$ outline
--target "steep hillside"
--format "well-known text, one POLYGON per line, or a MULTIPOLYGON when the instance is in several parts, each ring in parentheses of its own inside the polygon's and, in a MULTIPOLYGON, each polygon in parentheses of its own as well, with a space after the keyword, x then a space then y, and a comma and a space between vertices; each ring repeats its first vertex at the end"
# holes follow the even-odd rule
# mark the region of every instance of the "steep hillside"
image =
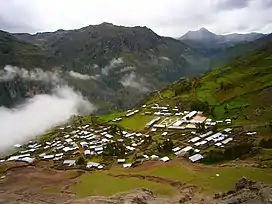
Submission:
MULTIPOLYGON (((35 47, 50 53, 50 58, 57 59, 52 63, 47 65, 46 70, 55 66, 61 68, 62 72, 67 73, 69 77, 65 77, 70 85, 74 87, 95 103, 103 110, 129 108, 142 99, 151 91, 159 89, 183 76, 191 76, 203 73, 209 68, 209 60, 190 47, 175 39, 159 36, 149 29, 145 27, 129 27, 117 26, 107 23, 103 23, 99 25, 89 26, 80 29, 67 31, 61 30, 50 33, 39 33, 34 35, 26 34, 12 34, 18 39, 23 40, 35 47)), ((10 64, 19 65, 11 61, 10 64)), ((32 64, 39 67, 37 63, 32 64)))
POLYGON ((42 67, 40 66, 49 65, 51 60, 50 57, 50 53, 46 52, 39 47, 29 43, 20 41, 7 32, 1 31, 0 32, 0 68, 8 64, 12 64, 18 66, 26 67, 31 68, 37 66, 42 67))
POLYGON ((211 71, 201 78, 196 78, 189 80, 182 80, 167 88, 161 92, 160 96, 155 95, 150 98, 149 102, 160 101, 166 103, 178 103, 189 108, 200 108, 212 116, 216 119, 220 119, 228 117, 234 119, 235 124, 239 124, 255 126, 262 126, 271 124, 272 119, 271 115, 272 111, 271 105, 272 101, 272 42, 263 45, 253 52, 242 57, 238 58, 228 65, 220 69, 211 71))

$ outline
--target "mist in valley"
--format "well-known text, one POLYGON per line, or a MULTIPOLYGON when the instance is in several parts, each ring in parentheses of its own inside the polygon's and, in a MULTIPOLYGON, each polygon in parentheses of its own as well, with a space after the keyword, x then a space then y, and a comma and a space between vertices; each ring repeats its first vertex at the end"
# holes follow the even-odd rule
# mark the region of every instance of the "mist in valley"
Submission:
POLYGON ((50 94, 38 94, 31 98, 26 99, 23 103, 13 108, 0 107, 0 127, 1 131, 0 138, 1 139, 0 146, 0 152, 3 152, 13 147, 13 144, 22 143, 44 133, 55 126, 62 124, 68 121, 71 116, 78 115, 89 114, 95 110, 95 107, 78 92, 64 83, 64 80, 60 77, 60 73, 56 71, 52 72, 45 72, 38 69, 31 71, 21 68, 9 66, 6 66, 0 77, 0 81, 4 81, 13 80, 16 75, 26 80, 38 80, 54 84, 53 88, 50 94))

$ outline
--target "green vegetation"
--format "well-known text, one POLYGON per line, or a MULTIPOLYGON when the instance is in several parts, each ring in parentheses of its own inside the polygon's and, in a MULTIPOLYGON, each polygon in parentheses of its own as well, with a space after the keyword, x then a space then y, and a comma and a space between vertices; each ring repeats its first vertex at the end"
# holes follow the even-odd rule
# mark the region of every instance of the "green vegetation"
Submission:
POLYGON ((54 194, 62 192, 61 191, 59 187, 53 186, 49 186, 51 187, 44 187, 42 190, 47 193, 54 194))
POLYGON ((80 177, 78 183, 73 187, 73 191, 75 192, 77 196, 82 197, 94 195, 102 195, 107 196, 112 195, 117 193, 129 191, 133 189, 142 187, 150 189, 156 193, 160 195, 171 195, 174 193, 174 189, 169 186, 166 186, 162 184, 135 178, 118 178, 106 175, 104 172, 93 172, 95 173, 86 174, 80 177))
POLYGON ((133 130, 140 130, 144 129, 145 125, 155 117, 153 116, 143 115, 140 113, 138 113, 130 117, 126 118, 123 119, 119 124, 126 128, 133 130))
POLYGON ((237 181, 242 177, 247 177, 254 180, 272 184, 272 172, 270 169, 250 168, 240 168, 222 167, 202 166, 186 163, 181 163, 172 163, 165 165, 158 166, 147 169, 141 170, 140 167, 138 169, 124 170, 120 169, 113 172, 117 175, 122 173, 133 174, 149 175, 161 177, 170 179, 174 181, 179 181, 183 183, 193 184, 199 187, 203 193, 211 194, 222 191, 226 191, 232 188, 236 181, 237 181), (217 178, 216 174, 220 174, 217 178))
POLYGON ((157 95, 151 97, 147 103, 153 102, 162 103, 168 102, 174 104, 180 104, 185 109, 194 109, 201 110, 212 117, 219 120, 227 117, 235 119, 235 125, 249 125, 253 123, 255 126, 264 125, 272 120, 272 109, 270 104, 272 103, 272 66, 271 62, 272 52, 272 48, 271 43, 245 56, 238 58, 228 65, 219 69, 211 71, 201 78, 184 79, 174 84, 161 92, 160 97, 157 95), (167 96, 169 92, 175 92, 174 96, 170 101, 167 96))

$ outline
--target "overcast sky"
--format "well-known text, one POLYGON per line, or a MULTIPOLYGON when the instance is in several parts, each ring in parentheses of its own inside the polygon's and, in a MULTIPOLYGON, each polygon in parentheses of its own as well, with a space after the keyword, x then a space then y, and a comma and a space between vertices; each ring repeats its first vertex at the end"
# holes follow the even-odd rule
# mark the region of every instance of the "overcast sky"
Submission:
POLYGON ((92 24, 99 24, 103 22, 110 22, 114 24, 128 26, 133 26, 137 25, 146 26, 150 28, 160 35, 176 37, 180 36, 189 30, 195 30, 204 27, 218 34, 237 32, 244 33, 254 31, 268 33, 272 32, 272 0, 7 0, 0 0, 0 29, 12 32, 26 32, 33 33, 45 31, 54 31, 58 29, 73 29, 78 28, 92 24))

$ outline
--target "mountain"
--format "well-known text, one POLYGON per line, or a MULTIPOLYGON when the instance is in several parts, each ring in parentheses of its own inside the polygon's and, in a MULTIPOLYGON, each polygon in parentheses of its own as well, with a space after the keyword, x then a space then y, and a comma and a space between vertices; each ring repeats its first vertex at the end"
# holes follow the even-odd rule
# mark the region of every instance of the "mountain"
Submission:
MULTIPOLYGON (((69 77, 65 76, 68 83, 100 107, 102 112, 105 110, 124 108, 129 108, 142 99, 150 92, 161 88, 170 83, 179 79, 180 77, 197 75, 206 71, 209 67, 210 60, 194 49, 178 40, 166 37, 161 37, 148 28, 139 26, 133 27, 116 26, 109 23, 103 23, 99 25, 93 25, 74 30, 59 30, 55 32, 39 33, 34 35, 26 34, 7 34, 9 37, 7 46, 13 47, 11 42, 15 42, 26 45, 12 50, 12 54, 24 53, 25 46, 30 46, 34 54, 46 56, 40 60, 32 58, 28 58, 28 64, 23 64, 15 60, 5 61, 2 65, 9 64, 27 68, 38 67, 44 70, 51 70, 56 67, 69 77)), ((44 92, 35 86, 36 93, 44 92)), ((14 85, 5 84, 5 87, 14 87, 14 85)), ((18 95, 26 95, 24 92, 18 95)))
POLYGON ((190 109, 198 108, 204 111, 212 117, 218 120, 225 118, 232 118, 236 125, 245 125, 257 127, 259 126, 267 128, 272 119, 271 117, 272 111, 271 105, 272 101, 272 70, 271 66, 272 62, 272 45, 271 34, 263 38, 243 45, 245 49, 249 50, 251 48, 250 52, 235 59, 223 67, 209 72, 204 76, 195 78, 190 80, 188 79, 181 80, 165 89, 161 92, 159 97, 155 94, 149 99, 150 103, 158 102, 159 103, 177 103, 182 104, 183 107, 190 109), (170 98, 169 96, 174 96, 170 98))
POLYGON ((202 28, 196 31, 190 31, 181 37, 179 39, 186 44, 192 47, 200 50, 208 56, 217 52, 218 50, 223 49, 242 43, 253 41, 266 35, 259 33, 238 34, 236 33, 224 35, 217 35, 211 32, 204 28, 202 28))
POLYGON ((24 67, 28 67, 30 68, 32 67, 45 65, 50 64, 51 59, 50 58, 50 54, 39 47, 30 43, 21 41, 16 38, 10 34, 6 32, 2 31, 0 31, 0 67, 2 67, 8 64, 12 64, 24 67))

